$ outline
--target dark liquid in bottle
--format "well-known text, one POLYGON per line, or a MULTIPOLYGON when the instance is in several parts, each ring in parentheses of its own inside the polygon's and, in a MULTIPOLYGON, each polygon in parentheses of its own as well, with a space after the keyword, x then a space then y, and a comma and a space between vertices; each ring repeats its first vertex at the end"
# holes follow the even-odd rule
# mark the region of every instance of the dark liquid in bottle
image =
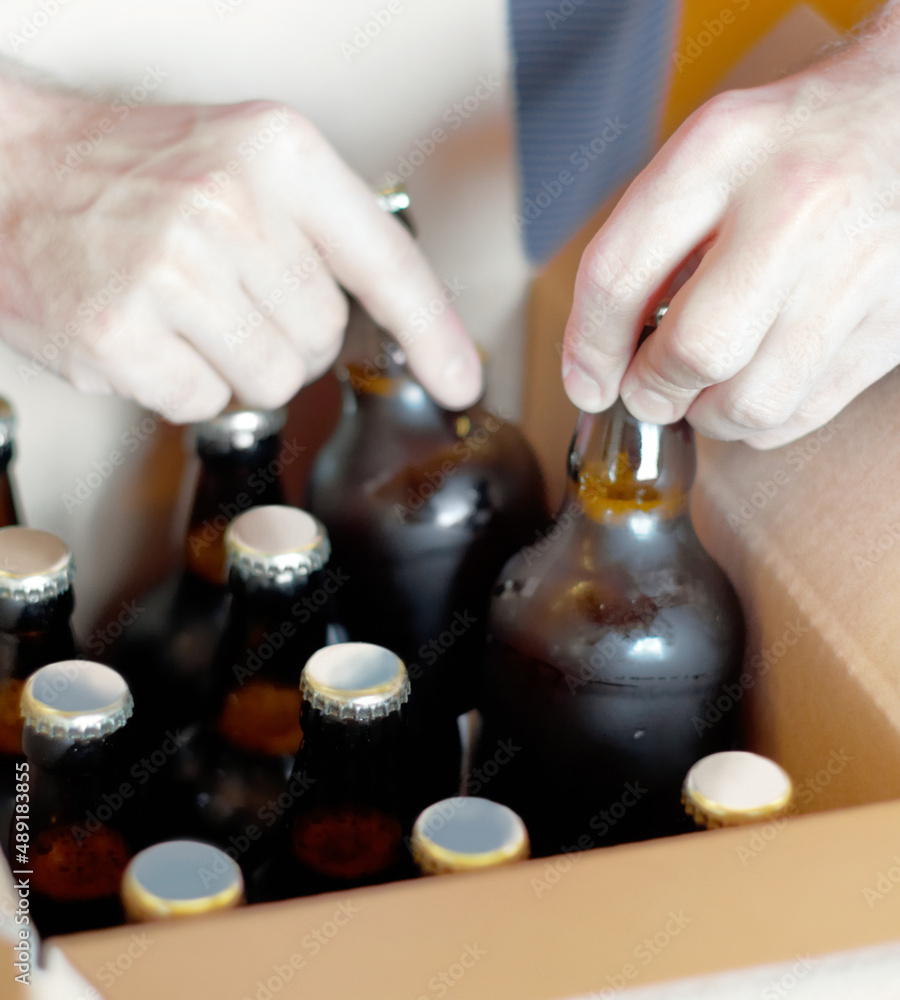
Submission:
POLYGON ((484 721, 474 764, 488 780, 480 793, 508 805, 521 815, 530 833, 535 854, 544 855, 676 833, 685 828, 679 793, 686 772, 702 755, 734 747, 738 720, 734 711, 712 725, 707 721, 709 706, 739 674, 743 644, 743 623, 738 599, 723 572, 702 549, 691 525, 686 492, 693 477, 693 445, 687 425, 661 429, 660 453, 680 472, 669 489, 661 479, 645 484, 635 477, 640 455, 623 455, 618 463, 580 464, 553 542, 514 556, 499 577, 493 602, 486 683, 481 708, 484 721))
POLYGON ((348 577, 336 595, 339 614, 352 639, 376 643, 394 651, 407 665, 413 691, 409 707, 412 739, 419 748, 415 756, 423 762, 421 806, 455 793, 459 785, 460 749, 455 717, 473 706, 480 680, 491 583, 507 558, 546 522, 542 479, 533 455, 518 430, 480 405, 457 415, 438 408, 400 364, 391 363, 384 372, 351 364, 345 383, 345 411, 336 433, 320 453, 310 478, 308 508, 325 522, 332 540, 334 561, 348 577))

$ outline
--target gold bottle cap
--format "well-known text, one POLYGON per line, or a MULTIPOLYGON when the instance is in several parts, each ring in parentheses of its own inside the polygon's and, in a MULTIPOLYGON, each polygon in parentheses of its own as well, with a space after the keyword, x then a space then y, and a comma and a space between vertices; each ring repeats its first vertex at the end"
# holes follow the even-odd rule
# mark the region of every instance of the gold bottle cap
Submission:
POLYGON ((682 800, 687 812, 700 825, 709 828, 735 826, 773 819, 785 813, 792 799, 793 785, 790 777, 780 765, 769 759, 754 753, 742 751, 728 751, 710 755, 700 760, 690 769, 683 785, 682 800))
POLYGON ((287 410, 284 406, 275 410, 254 409, 231 405, 214 419, 197 423, 194 427, 196 446, 219 451, 248 450, 256 446, 260 441, 282 431, 287 419, 287 410))
POLYGON ((27 679, 21 696, 20 713, 24 718, 25 727, 49 736, 84 741, 99 739, 121 728, 133 713, 133 700, 125 680, 114 670, 101 664, 85 660, 68 660, 41 667, 27 679))
POLYGON ((226 530, 225 542, 227 569, 235 568, 244 579, 261 578, 277 584, 288 584, 324 567, 330 556, 330 544, 326 528, 317 518, 297 508, 283 505, 269 505, 252 508, 235 517, 226 530))
POLYGON ((528 833, 522 819, 510 808, 489 800, 475 797, 461 797, 443 800, 428 807, 418 817, 412 830, 411 847, 414 860, 421 870, 428 874, 442 874, 475 870, 498 866, 527 859, 530 853, 528 833))
POLYGON ((313 654, 306 663, 301 675, 300 686, 301 695, 314 709, 332 717, 362 721, 385 717, 398 710, 409 698, 410 684, 405 665, 394 653, 378 645, 358 642, 347 642, 324 647, 313 654))
POLYGON ((0 527, 0 597, 26 601, 32 603, 53 598, 69 589, 74 578, 75 567, 72 552, 66 544, 56 536, 44 531, 18 526, 0 527))
POLYGON ((16 435, 17 423, 15 414, 9 402, 4 398, 0 396, 0 448, 4 447, 14 441, 16 435))
POLYGON ((193 916, 236 907, 244 901, 244 883, 240 868, 225 852, 209 844, 191 840, 173 840, 156 844, 141 851, 129 863, 123 875, 121 897, 128 920, 134 922, 193 916))

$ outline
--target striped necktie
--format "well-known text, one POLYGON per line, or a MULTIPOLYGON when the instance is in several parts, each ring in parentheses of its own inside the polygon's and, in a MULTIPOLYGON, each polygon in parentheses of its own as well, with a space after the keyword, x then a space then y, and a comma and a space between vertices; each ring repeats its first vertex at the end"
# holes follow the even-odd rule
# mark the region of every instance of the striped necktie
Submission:
POLYGON ((509 0, 517 95, 517 147, 521 180, 519 214, 514 221, 523 236, 530 260, 543 263, 573 235, 617 185, 647 161, 654 151, 664 91, 669 75, 677 9, 677 0, 509 0))

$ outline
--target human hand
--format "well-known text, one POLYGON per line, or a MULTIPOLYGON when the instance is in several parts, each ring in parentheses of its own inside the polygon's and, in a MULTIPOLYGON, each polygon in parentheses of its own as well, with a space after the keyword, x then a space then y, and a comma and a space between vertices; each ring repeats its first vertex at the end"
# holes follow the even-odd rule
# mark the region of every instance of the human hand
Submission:
POLYGON ((276 407, 329 367, 339 349, 348 312, 342 284, 405 348, 412 369, 437 400, 454 409, 472 403, 481 390, 481 363, 458 318, 441 297, 443 289, 402 224, 377 207, 373 193, 343 162, 311 124, 294 110, 266 102, 211 107, 108 104, 42 91, 8 78, 0 80, 0 107, 5 131, 0 143, 0 336, 27 356, 19 370, 25 383, 46 367, 59 372, 81 390, 123 394, 179 423, 208 418, 221 411, 233 393, 246 405, 276 407), (442 307, 425 330, 410 317, 436 302, 442 307))
POLYGON ((867 36, 803 71, 768 86, 718 95, 687 120, 631 186, 582 256, 563 352, 563 375, 568 395, 580 408, 594 412, 608 407, 619 393, 636 418, 666 424, 685 416, 701 434, 766 448, 784 444, 824 424, 854 397, 900 362, 900 72, 900 16, 893 6, 867 36), (656 332, 634 353, 641 327, 679 273, 690 275, 676 292, 656 332))

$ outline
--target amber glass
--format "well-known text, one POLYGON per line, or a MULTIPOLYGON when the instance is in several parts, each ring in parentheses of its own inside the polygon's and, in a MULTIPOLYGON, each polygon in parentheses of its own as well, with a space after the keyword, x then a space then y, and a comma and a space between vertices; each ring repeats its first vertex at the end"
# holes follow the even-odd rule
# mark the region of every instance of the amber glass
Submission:
POLYGON ((266 856, 292 793, 288 780, 301 739, 299 682, 302 667, 313 652, 325 645, 329 614, 310 597, 328 592, 324 587, 329 570, 318 570, 287 587, 256 577, 248 580, 233 570, 230 577, 232 599, 226 630, 216 657, 214 687, 203 723, 177 759, 177 783, 184 806, 185 825, 167 831, 167 836, 191 835, 237 853, 235 859, 247 874, 266 856))
POLYGON ((198 722, 212 693, 213 660, 225 626, 228 600, 223 535, 231 518, 251 507, 282 502, 280 478, 278 474, 279 436, 274 433, 248 448, 224 450, 198 445, 200 468, 185 544, 185 566, 135 602, 140 612, 109 653, 110 661, 126 679, 135 699, 134 727, 142 732, 151 750, 166 740, 168 731, 185 730, 198 722))
POLYGON ((724 573, 701 546, 691 523, 689 502, 696 464, 694 434, 685 421, 662 427, 635 420, 620 401, 602 415, 581 415, 571 449, 567 495, 556 523, 543 540, 512 557, 499 576, 492 601, 485 689, 480 706, 483 724, 475 755, 475 769, 484 779, 482 794, 512 807, 527 824, 535 854, 544 855, 667 834, 684 828, 679 791, 684 774, 699 757, 734 746, 740 725, 735 710, 710 725, 708 706, 739 673, 743 646, 743 621, 738 599, 724 573))
POLYGON ((77 653, 71 623, 71 615, 74 605, 72 588, 48 600, 31 603, 7 597, 0 598, 0 840, 5 850, 16 781, 16 763, 24 760, 22 745, 23 721, 19 712, 20 697, 25 681, 34 671, 47 664, 76 658, 77 653))
POLYGON ((134 756, 127 726, 103 738, 91 740, 55 738, 26 727, 23 741, 30 768, 30 909, 37 929, 43 937, 110 926, 122 922, 123 914, 119 896, 120 879, 135 849, 134 831, 140 820, 134 806, 137 801, 135 783, 124 780, 134 756))
POLYGON ((13 445, 11 441, 0 447, 0 527, 20 524, 9 474, 9 467, 13 452, 13 445))
POLYGON ((301 720, 304 736, 291 779, 294 792, 292 805, 279 832, 279 841, 273 857, 256 875, 254 901, 279 899, 376 884, 414 876, 415 872, 407 846, 413 816, 406 785, 409 768, 405 707, 384 717, 366 721, 334 718, 314 708, 304 699, 301 720))
POLYGON ((409 723, 423 763, 421 806, 456 793, 459 784, 460 752, 455 716, 472 708, 479 684, 491 583, 507 558, 546 524, 542 478, 532 451, 517 428, 479 404, 459 414, 439 408, 408 371, 402 350, 388 340, 356 303, 352 304, 343 368, 344 410, 337 431, 317 456, 309 483, 307 506, 328 527, 335 561, 350 578, 337 595, 339 617, 353 639, 383 645, 406 662, 412 686, 409 723))

